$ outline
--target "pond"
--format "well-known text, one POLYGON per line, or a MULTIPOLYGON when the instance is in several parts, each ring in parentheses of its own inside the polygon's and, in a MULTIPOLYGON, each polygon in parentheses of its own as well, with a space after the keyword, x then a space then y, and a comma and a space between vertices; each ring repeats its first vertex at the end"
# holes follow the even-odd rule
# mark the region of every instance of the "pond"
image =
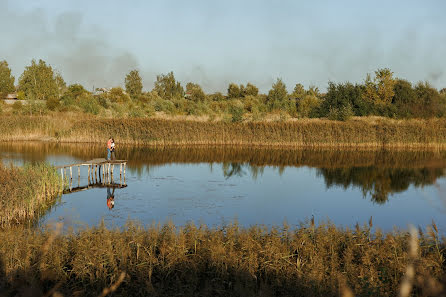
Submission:
MULTIPOLYGON (((95 226, 103 221, 109 227, 120 227, 130 220, 135 220, 145 224, 172 222, 180 226, 190 222, 211 226, 220 225, 236 221, 243 226, 262 224, 269 226, 282 225, 283 221, 291 225, 297 225, 313 217, 317 223, 330 222, 342 227, 353 227, 357 224, 366 224, 372 216, 374 226, 389 231, 395 228, 407 229, 408 224, 424 227, 435 221, 441 233, 445 234, 446 220, 446 151, 400 151, 288 149, 216 147, 196 147, 192 148, 176 147, 160 148, 138 147, 118 147, 117 159, 127 159, 126 188, 90 188, 84 191, 63 194, 59 201, 38 220, 37 227, 60 221, 70 227, 95 226), (110 195, 114 195, 114 207, 109 202, 110 195)), ((86 144, 57 144, 32 142, 28 143, 0 143, 0 159, 5 163, 11 162, 16 164, 46 162, 56 165, 69 164, 105 156, 104 147, 86 144)), ((88 185, 86 169, 83 168, 79 185, 84 186, 88 185)), ((115 179, 119 180, 119 169, 115 174, 115 179)))

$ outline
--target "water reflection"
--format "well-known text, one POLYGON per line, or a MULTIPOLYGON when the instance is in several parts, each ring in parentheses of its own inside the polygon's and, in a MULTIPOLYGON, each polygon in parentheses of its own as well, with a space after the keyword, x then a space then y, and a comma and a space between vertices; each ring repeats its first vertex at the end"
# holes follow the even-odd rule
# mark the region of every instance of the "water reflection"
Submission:
MULTIPOLYGON (((192 148, 176 147, 133 147, 121 145, 117 159, 128 159, 128 168, 134 172, 139 177, 150 174, 153 169, 168 164, 209 163, 211 172, 215 163, 221 164, 222 175, 227 179, 249 175, 254 180, 263 175, 266 166, 272 166, 277 169, 278 174, 282 175, 286 167, 300 167, 304 166, 316 168, 317 176, 323 178, 327 189, 337 186, 345 188, 354 187, 360 188, 364 196, 377 203, 385 203, 391 195, 405 191, 411 186, 418 187, 435 184, 437 179, 445 175, 446 161, 446 151, 411 151, 333 150, 303 149, 247 148, 223 147, 196 147, 192 148)), ((11 160, 17 159, 26 162, 39 162, 48 161, 49 156, 58 156, 54 162, 63 162, 64 158, 73 158, 77 160, 87 160, 103 155, 103 145, 87 145, 43 143, 2 143, 0 147, 0 158, 11 160)))
POLYGON ((115 205, 115 195, 114 197, 115 188, 113 188, 107 187, 107 206, 109 210, 113 209, 115 205))
POLYGON ((335 186, 341 186, 345 189, 351 186, 359 187, 362 190, 364 197, 370 196, 372 201, 381 204, 386 202, 390 195, 405 191, 412 185, 416 187, 422 187, 435 184, 436 180, 445 175, 445 170, 442 168, 429 167, 415 168, 385 168, 372 166, 366 167, 334 168, 321 168, 317 169, 318 175, 323 177, 327 188, 335 186))

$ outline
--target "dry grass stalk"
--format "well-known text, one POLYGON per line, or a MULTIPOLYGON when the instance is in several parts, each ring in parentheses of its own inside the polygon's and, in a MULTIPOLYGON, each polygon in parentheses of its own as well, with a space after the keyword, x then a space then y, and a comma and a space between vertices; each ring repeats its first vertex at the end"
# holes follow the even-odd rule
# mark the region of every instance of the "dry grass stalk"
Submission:
POLYGON ((400 287, 399 294, 400 297, 408 297, 411 293, 414 281, 415 275, 415 270, 414 263, 418 256, 418 250, 419 246, 418 237, 418 232, 414 226, 410 226, 409 229, 410 233, 409 250, 410 262, 407 266, 405 274, 400 287))

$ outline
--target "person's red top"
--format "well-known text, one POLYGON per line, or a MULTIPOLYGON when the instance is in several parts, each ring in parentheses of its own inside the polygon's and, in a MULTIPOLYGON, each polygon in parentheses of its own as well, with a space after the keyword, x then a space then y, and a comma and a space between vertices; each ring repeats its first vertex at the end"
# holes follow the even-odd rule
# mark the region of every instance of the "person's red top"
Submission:
POLYGON ((113 207, 113 202, 112 204, 113 199, 111 197, 107 199, 107 207, 110 209, 114 208, 113 207))
POLYGON ((112 140, 110 138, 107 143, 107 148, 110 149, 111 149, 112 140))

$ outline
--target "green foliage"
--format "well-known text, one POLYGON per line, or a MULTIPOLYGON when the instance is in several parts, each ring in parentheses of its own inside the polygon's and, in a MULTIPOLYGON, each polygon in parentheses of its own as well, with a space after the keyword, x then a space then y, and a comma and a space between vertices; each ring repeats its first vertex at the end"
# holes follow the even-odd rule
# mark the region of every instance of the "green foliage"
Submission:
POLYGON ((362 116, 370 114, 372 110, 372 103, 365 100, 362 95, 363 89, 361 85, 354 85, 350 83, 336 84, 332 82, 329 82, 329 86, 321 107, 319 111, 319 116, 329 116, 330 112, 332 115, 331 117, 346 106, 350 106, 350 107, 355 115, 362 116))
POLYGON ((270 109, 273 110, 286 110, 290 109, 290 108, 293 103, 289 100, 288 95, 286 88, 286 86, 281 79, 278 78, 274 84, 272 85, 272 89, 270 89, 267 98, 267 103, 270 109))
POLYGON ((41 100, 28 100, 22 107, 20 112, 25 115, 44 115, 46 114, 48 110, 46 104, 46 102, 41 100))
POLYGON ((243 97, 252 96, 256 97, 259 93, 259 89, 254 85, 250 83, 248 83, 245 88, 244 87, 242 93, 243 97))
POLYGON ((306 92, 303 85, 299 83, 297 84, 296 84, 292 93, 291 96, 292 99, 298 99, 296 100, 303 99, 306 94, 306 92))
POLYGON ((0 62, 0 96, 4 96, 2 95, 5 94, 13 92, 15 89, 14 83, 15 79, 11 74, 11 70, 9 67, 8 63, 4 60, 0 62))
POLYGON ((299 101, 297 110, 300 117, 311 117, 316 113, 318 109, 321 104, 321 99, 313 95, 306 95, 300 100, 299 101))
POLYGON ((83 94, 77 98, 77 105, 82 108, 83 112, 92 114, 96 115, 99 114, 101 107, 98 101, 95 97, 88 94, 83 94))
POLYGON ((233 101, 232 101, 229 107, 229 114, 230 112, 232 122, 240 122, 243 120, 244 108, 243 103, 239 100, 235 100, 233 101))
POLYGON ((242 97, 241 91, 239 86, 238 85, 234 83, 230 83, 228 87, 227 94, 228 99, 231 99, 238 98, 242 97))
POLYGON ((332 120, 345 121, 346 121, 351 118, 354 114, 353 110, 350 104, 348 104, 341 107, 330 107, 330 109, 328 115, 328 119, 332 120))
POLYGON ((78 84, 73 84, 68 87, 63 95, 60 100, 63 105, 66 106, 74 105, 77 103, 77 99, 81 96, 85 94, 88 94, 88 90, 87 92, 82 85, 78 84))
POLYGON ((184 96, 184 90, 180 83, 176 81, 173 72, 171 72, 166 75, 158 75, 155 84, 154 89, 161 98, 166 99, 183 98, 184 96))
POLYGON ((422 117, 426 118, 431 117, 442 117, 445 113, 445 106, 442 102, 442 98, 439 92, 434 88, 427 82, 421 82, 416 85, 415 90, 418 106, 420 107, 415 115, 417 117, 422 117))
POLYGON ((55 97, 51 97, 46 100, 46 106, 49 110, 53 111, 57 109, 60 105, 60 101, 59 99, 55 97))
POLYGON ((19 89, 25 93, 26 99, 31 100, 45 100, 52 97, 56 97, 59 98, 60 94, 60 90, 63 86, 60 75, 56 81, 56 75, 55 75, 51 66, 47 65, 45 61, 40 60, 37 64, 35 60, 32 60, 31 65, 26 67, 19 80, 19 89))
POLYGON ((139 74, 139 70, 131 70, 127 75, 125 79, 125 85, 126 91, 130 96, 133 100, 138 99, 139 95, 140 97, 142 93, 143 84, 142 83, 142 79, 139 74))
POLYGON ((195 102, 204 102, 206 99, 206 95, 200 86, 197 84, 189 82, 186 86, 186 95, 187 99, 189 99, 195 102))
POLYGON ((130 99, 129 95, 125 93, 123 89, 119 87, 114 87, 116 88, 112 88, 106 95, 106 96, 111 102, 116 103, 125 103, 129 101, 130 101, 130 99))
POLYGON ((14 114, 17 114, 20 110, 21 112, 21 110, 23 106, 21 101, 17 101, 13 103, 12 108, 14 114))
POLYGON ((210 100, 215 101, 223 101, 225 99, 224 95, 220 92, 216 92, 216 93, 209 95, 210 100))

